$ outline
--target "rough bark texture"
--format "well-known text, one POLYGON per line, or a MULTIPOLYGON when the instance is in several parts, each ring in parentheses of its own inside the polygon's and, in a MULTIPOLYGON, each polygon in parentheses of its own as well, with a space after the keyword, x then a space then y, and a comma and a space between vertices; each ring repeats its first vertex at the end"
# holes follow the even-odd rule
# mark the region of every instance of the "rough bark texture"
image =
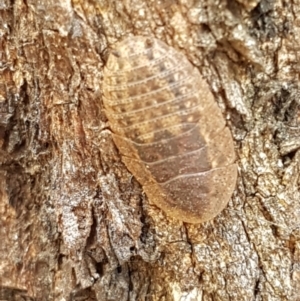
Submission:
POLYGON ((300 1, 219 0, 111 1, 0 0, 0 242, 0 300, 119 300, 300 300, 300 122, 299 81, 300 1), (167 216, 148 200, 139 184, 126 169, 112 140, 101 98, 102 73, 108 50, 118 41, 130 35, 150 35, 162 40, 186 55, 207 81, 225 117, 235 140, 239 176, 236 190, 227 208, 212 221, 195 225, 185 224, 167 216))

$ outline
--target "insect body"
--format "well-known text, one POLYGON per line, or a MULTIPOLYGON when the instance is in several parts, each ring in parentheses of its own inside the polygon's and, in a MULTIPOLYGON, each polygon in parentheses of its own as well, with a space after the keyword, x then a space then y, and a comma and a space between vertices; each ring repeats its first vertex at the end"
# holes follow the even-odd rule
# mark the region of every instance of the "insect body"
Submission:
POLYGON ((106 111, 113 134, 113 138, 122 156, 123 162, 142 185, 149 199, 171 216, 189 223, 199 223, 213 218, 227 205, 236 184, 237 171, 232 136, 207 84, 202 78, 199 72, 187 59, 184 55, 156 39, 137 36, 128 38, 117 45, 116 50, 111 53, 104 71, 103 94, 103 99, 106 111))

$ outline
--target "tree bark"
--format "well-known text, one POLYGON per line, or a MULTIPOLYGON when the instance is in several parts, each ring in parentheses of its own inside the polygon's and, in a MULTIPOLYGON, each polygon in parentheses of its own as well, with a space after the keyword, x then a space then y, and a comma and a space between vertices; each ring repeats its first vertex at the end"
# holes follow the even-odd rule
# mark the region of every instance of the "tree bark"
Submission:
POLYGON ((300 300, 300 117, 298 52, 300 44, 299 1, 242 0, 230 1, 221 0, 109 1, 0 0, 0 265, 0 300, 7 300, 140 300, 300 300), (234 137, 239 171, 236 189, 227 208, 210 222, 192 225, 170 218, 147 198, 139 184, 126 168, 112 140, 111 133, 103 108, 101 89, 103 68, 109 52, 117 42, 131 35, 154 36, 185 54, 207 81, 234 137))

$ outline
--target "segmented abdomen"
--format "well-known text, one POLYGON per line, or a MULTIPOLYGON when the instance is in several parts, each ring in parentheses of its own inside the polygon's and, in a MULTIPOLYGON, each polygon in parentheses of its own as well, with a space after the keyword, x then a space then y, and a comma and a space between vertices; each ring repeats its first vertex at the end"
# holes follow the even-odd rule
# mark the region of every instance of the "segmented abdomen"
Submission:
POLYGON ((115 51, 111 53, 104 71, 103 94, 103 99, 106 111, 113 134, 113 138, 127 167, 142 185, 149 199, 173 217, 191 223, 198 223, 211 219, 225 207, 229 200, 235 187, 237 172, 232 136, 229 130, 208 86, 201 76, 199 72, 187 59, 184 55, 156 39, 143 37, 130 37, 118 44, 115 51))

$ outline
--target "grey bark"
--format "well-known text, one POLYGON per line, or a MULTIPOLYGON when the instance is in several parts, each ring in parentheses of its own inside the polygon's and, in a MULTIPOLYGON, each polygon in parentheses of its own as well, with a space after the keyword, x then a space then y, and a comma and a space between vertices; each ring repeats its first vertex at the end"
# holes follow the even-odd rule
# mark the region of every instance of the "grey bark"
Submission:
POLYGON ((0 5, 0 237, 0 300, 7 300, 161 300, 300 300, 300 150, 300 118, 298 53, 300 40, 299 1, 239 1, 212 0, 200 1, 186 0, 146 1, 142 0, 122 1, 15 1, 1 0, 0 5), (236 190, 227 208, 211 222, 195 225, 183 223, 167 216, 148 200, 139 184, 126 169, 112 140, 101 98, 102 71, 109 51, 116 42, 130 35, 151 35, 182 51, 199 70, 208 83, 227 120, 235 141, 239 174, 236 190))

